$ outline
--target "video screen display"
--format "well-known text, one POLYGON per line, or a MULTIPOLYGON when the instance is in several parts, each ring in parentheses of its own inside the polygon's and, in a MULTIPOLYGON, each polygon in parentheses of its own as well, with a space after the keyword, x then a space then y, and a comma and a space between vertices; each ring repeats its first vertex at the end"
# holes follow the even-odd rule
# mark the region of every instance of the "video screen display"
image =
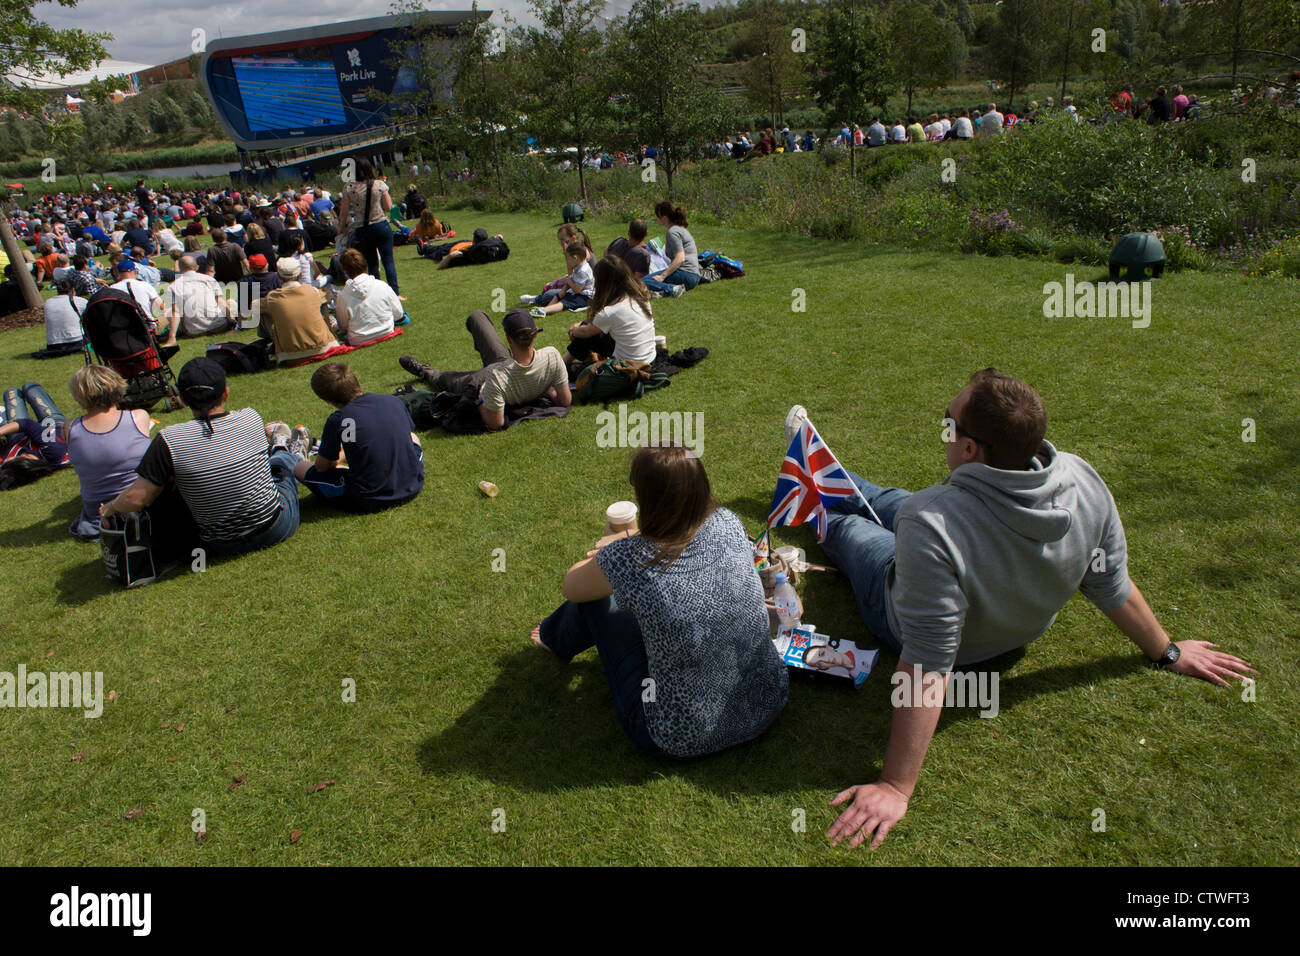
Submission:
POLYGON ((344 125, 347 121, 338 76, 330 49, 322 46, 262 55, 237 56, 232 58, 235 77, 250 133, 344 125))

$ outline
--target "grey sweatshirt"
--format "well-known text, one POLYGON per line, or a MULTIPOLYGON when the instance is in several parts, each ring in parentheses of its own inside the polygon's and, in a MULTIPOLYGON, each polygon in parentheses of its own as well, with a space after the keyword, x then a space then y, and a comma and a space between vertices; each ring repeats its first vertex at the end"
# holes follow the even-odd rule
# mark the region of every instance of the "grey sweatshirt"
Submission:
POLYGON ((1030 642, 1045 632, 1076 589, 1105 612, 1125 604, 1132 589, 1126 568, 1126 540, 1115 503, 1104 482, 1082 458, 1058 451, 1044 440, 1031 470, 1009 471, 969 462, 953 471, 946 482, 915 493, 902 505, 895 519, 896 559, 889 575, 888 622, 903 646, 901 660, 929 671, 949 672, 953 667, 983 661, 1030 642))

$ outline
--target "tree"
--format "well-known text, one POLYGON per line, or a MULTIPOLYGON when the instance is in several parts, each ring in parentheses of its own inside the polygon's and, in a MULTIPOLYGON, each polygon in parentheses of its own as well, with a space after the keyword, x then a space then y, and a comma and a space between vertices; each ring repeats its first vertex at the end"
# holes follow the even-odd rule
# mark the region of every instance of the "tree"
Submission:
POLYGON ((80 118, 69 115, 56 116, 50 126, 49 139, 49 146, 59 166, 71 169, 77 181, 78 190, 83 188, 81 177, 83 156, 86 153, 83 122, 80 118))
POLYGON ((477 21, 478 8, 475 0, 472 9, 474 16, 467 35, 458 51, 453 99, 453 111, 463 135, 462 143, 475 169, 482 168, 489 160, 495 173, 498 191, 502 191, 499 145, 499 135, 508 132, 517 122, 514 86, 509 81, 509 71, 502 68, 509 60, 509 50, 503 48, 496 30, 487 20, 477 21))
POLYGON ((1300 30, 1300 12, 1293 0, 1217 0, 1213 3, 1198 3, 1187 6, 1185 27, 1182 32, 1184 58, 1226 57, 1230 60, 1232 86, 1237 87, 1243 59, 1246 55, 1264 56, 1276 62, 1287 61, 1294 70, 1300 63, 1300 58, 1294 55, 1295 38, 1300 30))
MULTIPOLYGON (((861 121, 873 103, 883 110, 894 87, 891 80, 891 53, 888 38, 883 31, 877 30, 874 15, 870 8, 858 10, 857 0, 834 0, 824 11, 815 55, 810 51, 811 86, 818 105, 837 122, 861 121)), ((856 182, 855 149, 850 138, 850 173, 856 182)))
POLYGON ((623 101, 622 114, 630 120, 630 131, 639 141, 657 147, 659 153, 655 170, 664 169, 669 193, 673 191, 674 174, 683 162, 734 121, 729 103, 705 77, 701 66, 705 51, 705 36, 697 7, 684 5, 678 0, 635 0, 627 15, 616 23, 615 76, 623 101))
POLYGON ((802 66, 793 48, 788 9, 778 0, 758 0, 749 7, 751 13, 743 35, 745 48, 752 54, 742 69, 742 78, 749 104, 768 113, 773 128, 784 115, 786 102, 791 91, 802 79, 802 66))
POLYGON ((528 88, 534 93, 529 119, 541 143, 576 148, 580 198, 586 200, 584 164, 585 146, 597 139, 600 125, 609 114, 610 91, 603 53, 605 42, 594 22, 605 6, 605 0, 529 0, 529 9, 539 26, 516 28, 515 39, 528 88))
POLYGON ((6 110, 4 120, 4 126, 12 148, 15 152, 16 157, 21 157, 28 152, 30 145, 27 134, 23 124, 19 122, 17 110, 6 110))
POLYGON ((136 111, 129 111, 126 115, 122 128, 122 139, 119 145, 131 148, 140 148, 144 143, 147 133, 143 122, 136 111))
POLYGON ((451 107, 451 90, 455 76, 455 52, 450 29, 426 16, 425 0, 394 0, 390 8, 402 29, 400 37, 392 43, 392 67, 409 72, 414 82, 408 88, 383 97, 395 119, 417 119, 421 121, 412 139, 417 146, 427 147, 432 156, 440 192, 445 181, 441 164, 442 149, 439 140, 439 128, 451 107))
POLYGON ((995 78, 1004 82, 1007 93, 1006 107, 1013 107, 1016 93, 1037 77, 1043 67, 1045 47, 1049 36, 1049 8, 1046 0, 1004 0, 998 10, 989 48, 989 58, 995 78))
POLYGON ((945 23, 921 0, 912 0, 892 8, 889 18, 888 33, 895 66, 894 80, 907 95, 907 112, 911 112, 914 92, 918 89, 934 89, 947 83, 953 76, 954 38, 945 27, 945 23))
POLYGON ((190 124, 200 130, 208 132, 219 132, 221 128, 217 120, 215 113, 210 107, 206 98, 199 90, 193 90, 185 103, 190 124))
POLYGON ((974 39, 976 32, 976 27, 973 14, 968 0, 957 0, 951 6, 952 20, 960 29, 968 44, 974 39))
MULTIPOLYGON (((44 94, 19 85, 26 76, 52 72, 64 77, 74 71, 88 69, 107 56, 103 43, 113 38, 110 34, 89 32, 79 29, 55 29, 34 16, 33 8, 44 0, 4 0, 3 11, 0 15, 0 103, 22 107, 30 111, 37 110, 44 99, 44 94)), ((77 0, 55 0, 59 5, 68 8, 75 7, 77 0)))
POLYGON ((1110 0, 1055 0, 1050 16, 1055 25, 1050 54, 1051 59, 1061 63, 1061 78, 1060 95, 1063 100, 1066 95, 1068 76, 1072 66, 1079 68, 1079 72, 1088 72, 1087 67, 1092 57, 1092 28, 1104 21, 1105 9, 1110 0))

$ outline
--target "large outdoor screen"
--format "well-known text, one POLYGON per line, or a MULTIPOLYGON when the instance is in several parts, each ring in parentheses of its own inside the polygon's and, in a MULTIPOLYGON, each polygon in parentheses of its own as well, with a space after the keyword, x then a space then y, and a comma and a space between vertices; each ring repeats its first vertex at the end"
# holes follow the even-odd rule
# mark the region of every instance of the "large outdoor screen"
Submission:
POLYGON ((235 78, 250 132, 260 132, 338 126, 346 122, 337 73, 328 47, 260 55, 232 57, 235 78))

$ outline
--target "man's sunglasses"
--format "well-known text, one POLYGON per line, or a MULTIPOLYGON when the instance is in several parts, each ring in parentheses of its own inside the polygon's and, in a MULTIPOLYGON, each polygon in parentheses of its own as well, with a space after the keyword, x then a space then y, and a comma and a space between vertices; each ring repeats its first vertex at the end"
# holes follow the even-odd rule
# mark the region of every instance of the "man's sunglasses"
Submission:
POLYGON ((977 444, 986 448, 992 448, 991 444, 975 436, 964 429, 960 425, 949 409, 945 409, 944 418, 953 422, 956 433, 972 440, 977 444))

